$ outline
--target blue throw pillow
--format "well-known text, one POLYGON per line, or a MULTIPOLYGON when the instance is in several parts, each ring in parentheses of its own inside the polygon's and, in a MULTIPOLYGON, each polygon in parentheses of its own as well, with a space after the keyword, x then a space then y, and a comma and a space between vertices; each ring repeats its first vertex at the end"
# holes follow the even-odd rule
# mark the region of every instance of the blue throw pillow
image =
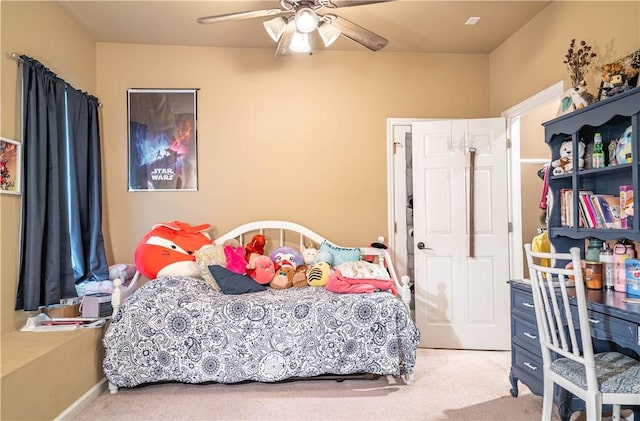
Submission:
POLYGON ((233 295, 237 295, 247 293, 257 292, 266 290, 266 287, 256 282, 248 276, 235 273, 219 265, 210 265, 208 268, 219 287, 224 294, 233 295))
POLYGON ((322 252, 329 252, 333 257, 332 267, 333 265, 335 267, 341 264, 347 262, 360 260, 361 252, 359 248, 348 248, 340 247, 328 242, 329 241, 324 241, 320 246, 319 250, 319 254, 322 252))

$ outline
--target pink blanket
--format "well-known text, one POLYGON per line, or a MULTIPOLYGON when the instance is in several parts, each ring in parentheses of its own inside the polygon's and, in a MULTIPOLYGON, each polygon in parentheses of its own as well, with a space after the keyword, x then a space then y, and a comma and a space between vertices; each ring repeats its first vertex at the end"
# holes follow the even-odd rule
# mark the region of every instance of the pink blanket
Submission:
POLYGON ((366 293, 382 291, 389 291, 395 295, 396 291, 393 280, 367 279, 350 278, 344 277, 340 271, 336 269, 330 276, 325 288, 330 291, 338 293, 366 293))

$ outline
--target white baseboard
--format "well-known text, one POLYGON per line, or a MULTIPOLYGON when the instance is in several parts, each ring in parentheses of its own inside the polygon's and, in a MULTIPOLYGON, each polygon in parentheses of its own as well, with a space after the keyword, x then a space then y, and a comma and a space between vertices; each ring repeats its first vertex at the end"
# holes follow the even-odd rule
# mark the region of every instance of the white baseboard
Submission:
POLYGON ((55 418, 54 421, 68 421, 73 419, 87 406, 101 395, 107 388, 107 383, 106 378, 102 378, 100 381, 55 418))

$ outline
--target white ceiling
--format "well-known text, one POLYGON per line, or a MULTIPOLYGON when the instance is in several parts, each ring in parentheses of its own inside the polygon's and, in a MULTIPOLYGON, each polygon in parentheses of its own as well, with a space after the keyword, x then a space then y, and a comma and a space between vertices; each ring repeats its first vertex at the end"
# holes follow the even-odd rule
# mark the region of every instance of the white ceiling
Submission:
MULTIPOLYGON (((381 51, 406 52, 461 53, 474 53, 485 54, 491 52, 551 2, 549 1, 458 1, 397 0, 388 2, 336 9, 332 12, 388 39, 390 43, 381 51), (463 25, 470 16, 478 16, 482 18, 476 26, 463 25)), ((238 0, 227 1, 207 0, 185 1, 155 0, 124 1, 120 0, 108 1, 66 1, 58 0, 60 5, 99 42, 250 48, 276 48, 261 23, 269 18, 260 18, 211 24, 200 24, 195 21, 198 17, 243 11, 280 7, 279 1, 265 0, 252 1, 238 0)), ((360 45, 342 36, 330 49, 341 50, 368 51, 360 45)), ((314 39, 314 51, 322 48, 318 39, 314 39)))

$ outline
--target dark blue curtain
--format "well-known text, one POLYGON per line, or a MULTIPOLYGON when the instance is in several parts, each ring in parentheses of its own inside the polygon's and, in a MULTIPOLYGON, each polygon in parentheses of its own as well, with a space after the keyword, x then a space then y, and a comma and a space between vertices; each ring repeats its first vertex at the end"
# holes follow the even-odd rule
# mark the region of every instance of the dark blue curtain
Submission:
POLYGON ((108 267, 104 250, 101 226, 101 190, 100 147, 97 99, 76 90, 36 60, 22 55, 23 65, 23 183, 20 269, 16 309, 35 310, 40 306, 59 303, 60 299, 77 296, 75 284, 84 280, 103 280, 108 278, 108 267))

